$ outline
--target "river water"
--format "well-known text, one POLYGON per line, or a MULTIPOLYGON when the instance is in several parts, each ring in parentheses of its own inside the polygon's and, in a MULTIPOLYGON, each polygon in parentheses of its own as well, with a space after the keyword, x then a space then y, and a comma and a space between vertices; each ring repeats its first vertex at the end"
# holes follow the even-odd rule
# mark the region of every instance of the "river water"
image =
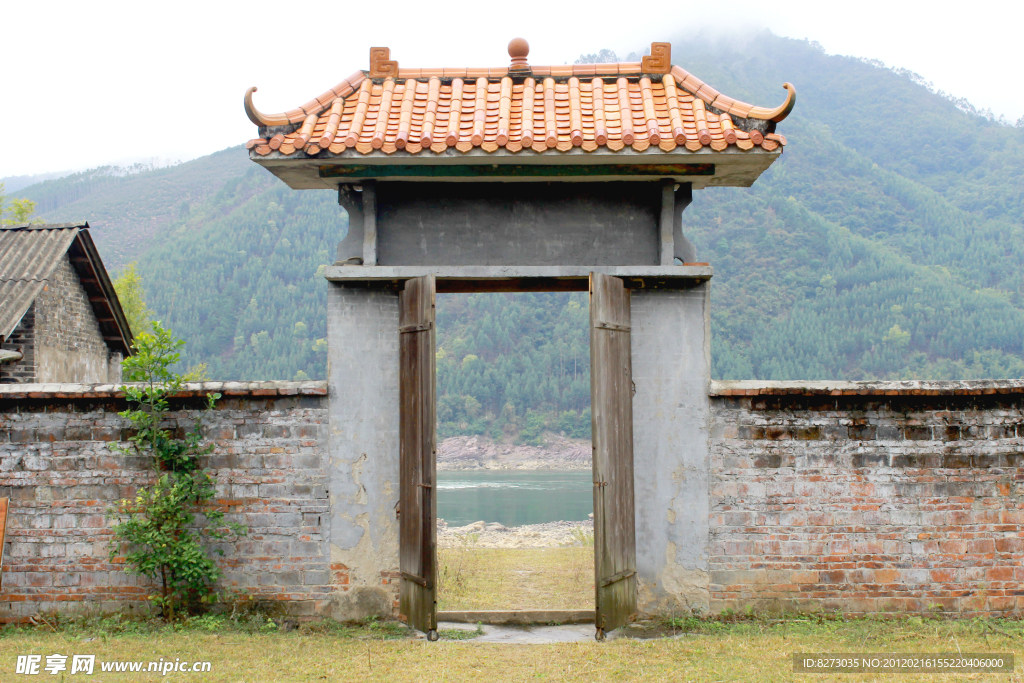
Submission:
POLYGON ((593 510, 593 486, 591 469, 581 470, 474 470, 437 472, 438 491, 437 515, 451 526, 462 526, 476 521, 497 522, 509 527, 558 521, 584 521, 593 510))

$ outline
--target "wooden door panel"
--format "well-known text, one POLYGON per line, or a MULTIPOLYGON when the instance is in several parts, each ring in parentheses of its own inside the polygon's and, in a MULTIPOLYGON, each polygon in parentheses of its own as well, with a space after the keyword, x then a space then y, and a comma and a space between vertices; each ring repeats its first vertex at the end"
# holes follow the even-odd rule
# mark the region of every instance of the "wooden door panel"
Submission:
POLYGON ((632 406, 630 293, 620 278, 593 273, 590 277, 592 431, 593 447, 596 621, 599 639, 605 633, 629 622, 635 615, 637 607, 632 419, 632 406))
POLYGON ((400 487, 399 528, 401 581, 400 586, 400 613, 410 626, 430 634, 436 631, 436 498, 435 494, 436 450, 435 277, 431 275, 408 280, 399 296, 400 376, 400 487))
POLYGON ((6 541, 6 528, 9 502, 9 498, 0 498, 0 587, 2 587, 2 578, 3 554, 6 541))

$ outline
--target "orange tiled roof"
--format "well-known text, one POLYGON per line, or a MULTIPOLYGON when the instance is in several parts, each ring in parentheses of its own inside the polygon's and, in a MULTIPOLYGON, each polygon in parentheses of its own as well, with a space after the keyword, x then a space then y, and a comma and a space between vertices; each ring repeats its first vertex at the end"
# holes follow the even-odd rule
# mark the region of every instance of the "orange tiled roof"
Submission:
POLYGON ((795 88, 786 82, 787 100, 775 110, 754 106, 724 95, 670 61, 670 43, 653 43, 652 54, 640 62, 539 67, 526 64, 527 43, 519 38, 508 45, 513 64, 505 68, 401 69, 386 48, 371 48, 371 70, 359 71, 303 106, 272 116, 259 112, 251 102, 255 86, 245 93, 245 113, 265 137, 251 140, 246 145, 260 157, 297 154, 327 157, 354 149, 358 154, 444 152, 451 147, 464 153, 473 150, 518 152, 529 147, 533 152, 606 149, 615 153, 627 146, 640 153, 653 145, 666 153, 684 146, 688 151, 762 148, 771 152, 787 141, 774 132, 774 123, 785 119, 795 104, 795 88))

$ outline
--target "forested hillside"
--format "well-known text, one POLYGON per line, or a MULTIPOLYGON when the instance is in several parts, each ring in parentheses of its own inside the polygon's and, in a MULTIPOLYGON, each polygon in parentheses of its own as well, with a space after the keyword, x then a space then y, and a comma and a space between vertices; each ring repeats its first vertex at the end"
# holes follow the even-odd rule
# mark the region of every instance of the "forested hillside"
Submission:
MULTIPOLYGON (((728 95, 769 107, 782 100, 781 82, 792 81, 800 93, 795 111, 779 128, 789 139, 783 156, 752 188, 713 188, 697 193, 683 220, 700 258, 716 267, 712 283, 714 376, 722 378, 815 379, 1023 377, 1024 368, 1024 129, 993 121, 929 89, 917 76, 854 59, 826 55, 813 44, 764 35, 738 43, 674 40, 673 60, 728 95)), ((346 234, 346 220, 333 192, 291 191, 250 161, 240 146, 167 169, 129 171, 104 169, 34 185, 18 193, 37 200, 46 219, 87 218, 96 229, 94 237, 111 269, 137 258, 151 309, 189 342, 186 363, 208 362, 211 376, 229 378, 323 377, 325 373, 325 290, 321 267, 333 261, 335 244, 346 234)), ((588 402, 586 300, 577 294, 445 296, 439 299, 439 416, 444 434, 522 432, 532 439, 544 425, 582 434, 588 402)))

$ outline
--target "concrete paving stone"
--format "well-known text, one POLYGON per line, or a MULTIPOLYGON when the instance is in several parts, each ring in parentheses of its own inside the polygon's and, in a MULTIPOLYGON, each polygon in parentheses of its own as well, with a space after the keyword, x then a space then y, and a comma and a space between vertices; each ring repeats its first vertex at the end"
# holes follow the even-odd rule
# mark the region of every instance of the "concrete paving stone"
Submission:
MULTIPOLYGON (((480 643, 541 644, 553 643, 582 642, 594 639, 595 631, 593 624, 577 624, 573 625, 541 626, 513 626, 483 625, 484 634, 475 638, 459 642, 480 643)), ((439 622, 439 630, 455 629, 475 631, 477 626, 473 624, 450 622, 439 622)), ((617 634, 611 633, 608 639, 613 639, 617 634)))

